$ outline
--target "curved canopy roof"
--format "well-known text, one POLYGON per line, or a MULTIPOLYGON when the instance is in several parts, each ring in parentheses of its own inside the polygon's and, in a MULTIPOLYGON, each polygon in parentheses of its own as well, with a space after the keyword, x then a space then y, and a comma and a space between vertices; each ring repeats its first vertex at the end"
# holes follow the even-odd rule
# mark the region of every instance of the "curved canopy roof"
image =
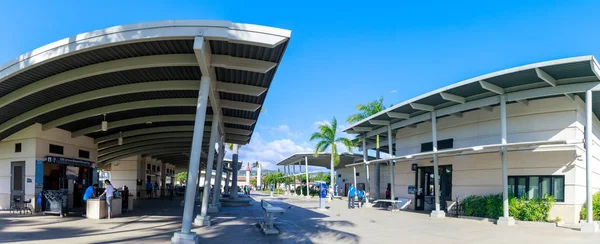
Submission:
MULTIPOLYGON (((368 139, 368 148, 374 148, 375 142, 374 135, 380 135, 381 149, 387 152, 387 133, 388 125, 394 130, 430 120, 432 111, 436 111, 436 117, 441 117, 453 115, 460 116, 462 112, 478 109, 490 109, 500 103, 500 95, 505 95, 508 102, 518 102, 526 104, 528 100, 557 96, 566 96, 573 100, 577 96, 583 96, 586 90, 596 90, 599 86, 600 68, 594 56, 580 56, 531 64, 490 73, 463 81, 451 85, 408 100, 393 106, 348 127, 345 132, 355 134, 364 134, 368 139)), ((600 114, 600 110, 596 106, 593 111, 596 115, 600 114)))
MULTIPOLYGON (((191 141, 201 77, 207 75, 211 77, 210 104, 219 104, 218 108, 208 107, 204 131, 209 131, 214 114, 223 115, 218 128, 225 134, 225 142, 244 144, 249 142, 269 88, 288 44, 291 32, 283 29, 224 21, 200 20, 164 21, 117 26, 81 34, 46 45, 13 59, 0 67, 0 140, 35 123, 41 123, 44 130, 57 127, 72 132, 72 137, 83 136, 93 137, 98 145, 100 163, 134 155, 147 155, 156 156, 186 165, 191 141), (108 131, 101 131, 101 121, 108 120, 108 131), (118 145, 117 140, 121 135, 124 139, 123 145, 118 145)), ((207 151, 209 133, 204 133, 203 152, 207 151)))
MULTIPOLYGON (((309 166, 313 166, 322 167, 329 169, 331 164, 331 153, 320 153, 315 157, 315 153, 296 153, 281 161, 276 164, 277 166, 294 165, 299 163, 304 166, 305 164, 305 157, 307 157, 308 163, 309 166)), ((359 162, 363 162, 363 155, 346 153, 339 154, 340 161, 336 168, 343 168, 347 165, 353 164, 359 162)), ((368 156, 368 160, 374 160, 374 157, 368 156)))

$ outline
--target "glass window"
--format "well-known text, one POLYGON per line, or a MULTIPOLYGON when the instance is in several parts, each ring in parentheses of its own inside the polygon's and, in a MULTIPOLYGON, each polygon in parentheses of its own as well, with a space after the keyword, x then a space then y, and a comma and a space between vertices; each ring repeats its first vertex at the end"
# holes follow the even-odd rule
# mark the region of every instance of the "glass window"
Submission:
POLYGON ((23 191, 23 166, 14 166, 13 169, 13 190, 16 191, 23 191))
POLYGON ((90 157, 90 152, 85 150, 79 150, 79 156, 80 158, 84 158, 89 159, 90 157))
POLYGON ((562 177, 553 177, 553 190, 554 196, 556 201, 564 201, 564 178, 562 177))
POLYGON ((15 153, 23 152, 22 151, 22 144, 20 143, 16 143, 15 146, 15 153))
POLYGON ((515 178, 513 177, 509 177, 508 180, 508 190, 509 196, 515 196, 515 178))
POLYGON ((540 177, 541 184, 541 192, 540 196, 549 195, 553 195, 551 186, 552 182, 550 177, 540 177))
POLYGON ((517 180, 517 197, 521 197, 525 196, 527 186, 526 182, 526 178, 524 177, 518 177, 517 180))
POLYGON ((62 155, 64 152, 64 147, 62 146, 51 144, 49 146, 49 152, 54 154, 58 154, 62 155))
POLYGON ((531 199, 538 198, 539 196, 539 177, 535 176, 537 177, 529 177, 529 183, 528 194, 528 198, 531 199))

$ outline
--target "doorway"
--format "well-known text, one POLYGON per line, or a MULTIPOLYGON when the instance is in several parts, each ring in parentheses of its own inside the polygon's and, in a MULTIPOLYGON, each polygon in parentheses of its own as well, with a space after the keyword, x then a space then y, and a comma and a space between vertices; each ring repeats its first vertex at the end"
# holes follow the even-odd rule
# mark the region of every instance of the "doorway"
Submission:
POLYGON ((22 200, 24 199, 25 193, 24 188, 25 190, 25 162, 11 162, 11 202, 14 198, 18 197, 22 200))
MULTIPOLYGON (((434 183, 434 171, 433 166, 428 166, 426 167, 418 167, 416 173, 416 180, 417 190, 415 193, 415 201, 416 199, 415 209, 420 210, 429 211, 435 209, 435 188, 437 187, 434 183)), ((440 186, 440 209, 445 211, 446 205, 446 201, 451 201, 452 191, 452 165, 444 165, 442 166, 438 166, 439 170, 439 175, 438 177, 440 186)))

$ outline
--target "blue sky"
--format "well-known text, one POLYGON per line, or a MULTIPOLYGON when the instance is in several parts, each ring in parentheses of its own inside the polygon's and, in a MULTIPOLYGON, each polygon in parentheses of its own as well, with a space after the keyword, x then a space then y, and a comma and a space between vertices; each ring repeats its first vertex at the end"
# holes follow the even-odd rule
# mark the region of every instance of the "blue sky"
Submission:
POLYGON ((243 160, 259 160, 271 169, 273 163, 294 152, 309 150, 314 146, 307 140, 318 123, 336 116, 343 127, 345 118, 354 111, 355 105, 384 96, 386 105, 394 104, 444 86, 479 75, 528 63, 582 55, 600 54, 598 13, 600 9, 600 1, 427 1, 423 3, 411 3, 405 1, 215 1, 58 1, 52 4, 47 1, 3 1, 0 11, 0 64, 47 43, 83 32, 117 25, 168 19, 220 19, 292 29, 291 41, 265 102, 266 112, 261 115, 251 144, 243 147, 239 157, 243 160))

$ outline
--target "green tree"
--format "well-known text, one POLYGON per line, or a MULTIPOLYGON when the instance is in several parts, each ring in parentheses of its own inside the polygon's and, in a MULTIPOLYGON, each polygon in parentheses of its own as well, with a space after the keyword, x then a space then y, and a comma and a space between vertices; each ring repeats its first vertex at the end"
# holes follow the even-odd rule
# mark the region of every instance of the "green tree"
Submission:
POLYGON ((258 179, 254 178, 250 180, 250 184, 255 187, 257 187, 257 180, 258 179))
POLYGON ((382 111, 386 108, 383 104, 383 96, 378 99, 373 101, 371 101, 366 104, 360 104, 356 105, 356 109, 358 110, 358 113, 351 115, 347 118, 347 122, 351 124, 358 122, 375 114, 382 111))
POLYGON ((319 126, 318 131, 312 134, 309 141, 318 141, 315 150, 315 158, 320 153, 325 151, 331 146, 330 176, 330 185, 335 184, 334 177, 334 169, 339 163, 339 156, 336 143, 340 143, 344 145, 348 148, 348 151, 352 152, 353 143, 350 139, 343 137, 336 137, 337 127, 337 121, 334 116, 331 124, 323 124, 319 126))
POLYGON ((181 184, 182 184, 186 183, 188 175, 188 172, 186 171, 182 172, 180 172, 176 174, 176 181, 180 183, 181 184))

